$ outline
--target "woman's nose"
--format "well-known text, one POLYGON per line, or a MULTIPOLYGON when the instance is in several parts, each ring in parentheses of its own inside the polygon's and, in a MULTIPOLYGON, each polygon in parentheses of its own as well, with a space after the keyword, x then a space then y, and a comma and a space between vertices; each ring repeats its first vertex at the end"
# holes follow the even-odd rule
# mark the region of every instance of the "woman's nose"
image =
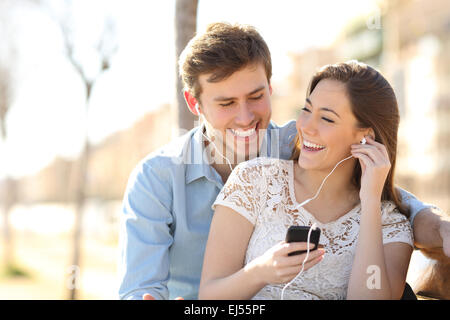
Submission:
POLYGON ((317 129, 316 124, 312 116, 309 117, 305 118, 299 118, 298 121, 298 126, 301 130, 303 132, 307 134, 308 135, 313 135, 316 133, 317 129))

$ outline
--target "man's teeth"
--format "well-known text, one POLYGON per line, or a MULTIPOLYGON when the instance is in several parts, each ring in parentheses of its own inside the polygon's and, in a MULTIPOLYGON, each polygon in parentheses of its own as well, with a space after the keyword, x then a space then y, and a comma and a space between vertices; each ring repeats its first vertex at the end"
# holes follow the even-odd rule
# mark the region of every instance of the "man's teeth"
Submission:
POLYGON ((322 149, 326 147, 325 146, 319 145, 309 142, 305 140, 304 139, 303 143, 306 147, 318 149, 322 149))
POLYGON ((256 130, 255 129, 257 128, 252 128, 254 129, 245 130, 247 131, 237 130, 231 129, 232 133, 237 136, 242 137, 248 137, 254 134, 256 130))

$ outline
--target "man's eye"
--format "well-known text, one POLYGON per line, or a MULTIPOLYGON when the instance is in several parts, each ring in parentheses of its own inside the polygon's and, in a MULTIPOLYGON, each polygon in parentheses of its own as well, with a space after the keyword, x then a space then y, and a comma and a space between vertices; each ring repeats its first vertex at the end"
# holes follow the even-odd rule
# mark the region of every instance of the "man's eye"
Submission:
POLYGON ((220 104, 220 106, 227 107, 227 106, 231 106, 233 103, 233 101, 230 102, 225 104, 220 104))
POLYGON ((263 96, 263 94, 261 94, 258 96, 252 97, 249 99, 254 100, 258 100, 262 98, 263 96))

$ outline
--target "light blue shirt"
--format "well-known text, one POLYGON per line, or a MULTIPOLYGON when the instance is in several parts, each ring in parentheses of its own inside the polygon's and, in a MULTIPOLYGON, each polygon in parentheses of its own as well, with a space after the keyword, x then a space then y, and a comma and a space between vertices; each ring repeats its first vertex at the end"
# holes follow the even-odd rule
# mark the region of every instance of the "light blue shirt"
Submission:
MULTIPOLYGON (((204 253, 213 212, 211 207, 224 184, 221 177, 202 155, 205 149, 202 138, 203 126, 192 129, 188 133, 149 155, 139 163, 130 176, 123 202, 123 211, 121 216, 119 276, 120 280, 119 295, 120 299, 142 299, 143 293, 149 293, 157 299, 173 299, 180 296, 186 299, 197 299, 204 253)), ((289 160, 293 146, 292 141, 296 134, 295 121, 291 121, 280 127, 271 122, 267 130, 259 155, 289 160)), ((415 214, 427 206, 408 194, 406 198, 411 210, 411 222, 415 214)))
MULTIPOLYGON (((142 299, 143 293, 149 293, 157 299, 172 299, 178 296, 188 299, 197 299, 204 253, 213 212, 211 207, 224 184, 221 177, 203 156, 204 146, 202 136, 203 126, 196 128, 162 148, 149 155, 135 168, 130 177, 123 201, 123 211, 121 216, 119 277, 121 281, 118 295, 122 299, 142 299)), ((268 127, 259 155, 286 159, 290 158, 293 146, 291 142, 296 134, 295 121, 291 121, 280 127, 271 122, 268 127)))

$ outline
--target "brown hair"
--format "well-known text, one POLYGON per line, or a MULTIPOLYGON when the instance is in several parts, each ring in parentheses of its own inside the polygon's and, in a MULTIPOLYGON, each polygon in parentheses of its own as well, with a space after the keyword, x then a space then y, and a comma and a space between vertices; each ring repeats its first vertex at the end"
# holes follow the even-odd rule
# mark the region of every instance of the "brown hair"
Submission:
MULTIPOLYGON (((353 114, 357 120, 357 124, 358 128, 372 128, 375 133, 375 140, 385 146, 391 163, 391 167, 387 177, 383 190, 381 200, 393 201, 401 212, 409 218, 409 212, 402 204, 394 185, 394 175, 396 162, 397 146, 397 136, 400 119, 396 96, 393 89, 386 79, 377 71, 373 68, 365 64, 355 61, 350 61, 331 65, 326 65, 314 74, 307 90, 308 97, 320 81, 325 79, 336 80, 344 83, 347 95, 350 101, 351 109, 353 114)), ((360 190, 361 185, 361 167, 358 160, 353 171, 352 183, 360 190)), ((298 133, 294 141, 295 145, 291 159, 298 160, 301 148, 298 133)))
POLYGON ((235 72, 251 64, 261 63, 264 65, 267 78, 270 84, 272 72, 271 56, 267 45, 264 40, 254 27, 245 25, 224 23, 213 23, 208 26, 205 33, 195 36, 188 44, 181 54, 179 61, 179 70, 185 89, 189 91, 198 100, 202 90, 197 79, 201 74, 212 73, 212 76, 207 80, 210 82, 217 82, 225 79, 235 72))

